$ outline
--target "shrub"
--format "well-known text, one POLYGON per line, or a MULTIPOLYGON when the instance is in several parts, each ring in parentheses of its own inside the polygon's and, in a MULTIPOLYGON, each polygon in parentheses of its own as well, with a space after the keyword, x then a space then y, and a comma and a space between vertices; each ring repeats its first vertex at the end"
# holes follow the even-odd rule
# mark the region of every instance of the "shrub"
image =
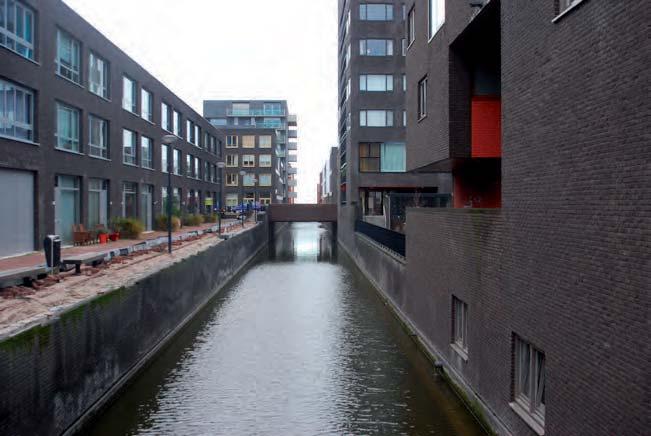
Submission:
POLYGON ((197 214, 188 214, 183 216, 182 223, 185 226, 196 226, 201 225, 204 221, 204 219, 203 215, 197 214))
POLYGON ((204 222, 209 223, 216 223, 217 221, 217 214, 213 213, 211 214, 206 214, 204 217, 204 222))
POLYGON ((120 237, 126 239, 139 239, 139 238, 144 230, 144 226, 142 222, 136 218, 115 218, 113 222, 113 227, 115 231, 120 233, 120 237))
MULTIPOLYGON (((162 215, 155 218, 155 224, 156 230, 161 231, 168 231, 168 221, 166 215, 162 215)), ((177 231, 181 228, 181 223, 180 219, 176 216, 172 216, 172 231, 177 231)))

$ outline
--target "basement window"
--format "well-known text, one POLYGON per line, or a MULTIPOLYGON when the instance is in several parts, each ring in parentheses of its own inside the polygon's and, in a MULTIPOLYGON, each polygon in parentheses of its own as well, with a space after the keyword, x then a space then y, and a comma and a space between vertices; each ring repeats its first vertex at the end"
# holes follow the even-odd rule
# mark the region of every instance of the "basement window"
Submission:
POLYGON ((513 400, 510 404, 511 408, 539 435, 544 435, 545 405, 545 354, 528 342, 514 334, 513 363, 514 367, 513 392, 513 400))
POLYGON ((467 326, 468 308, 468 304, 453 296, 452 301, 452 347, 464 360, 468 360, 467 326))

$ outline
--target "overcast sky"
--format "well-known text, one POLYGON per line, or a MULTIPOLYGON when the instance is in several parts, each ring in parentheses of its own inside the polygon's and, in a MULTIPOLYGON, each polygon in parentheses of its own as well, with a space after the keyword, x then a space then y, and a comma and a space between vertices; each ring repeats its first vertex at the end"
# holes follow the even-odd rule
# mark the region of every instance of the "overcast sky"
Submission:
POLYGON ((70 6, 169 88, 201 114, 203 99, 287 99, 291 113, 297 114, 299 132, 298 181, 298 202, 315 202, 318 175, 328 156, 329 148, 337 144, 337 0, 64 0, 70 6))

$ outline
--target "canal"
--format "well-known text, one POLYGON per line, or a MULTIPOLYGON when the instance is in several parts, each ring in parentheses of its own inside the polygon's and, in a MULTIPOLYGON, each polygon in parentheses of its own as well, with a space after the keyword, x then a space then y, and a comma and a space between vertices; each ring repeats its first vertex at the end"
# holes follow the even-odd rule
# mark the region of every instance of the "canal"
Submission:
POLYGON ((212 301, 94 423, 89 432, 94 435, 382 435, 478 435, 484 432, 447 385, 441 379, 379 298, 371 285, 336 248, 328 231, 317 224, 294 224, 281 231, 274 244, 212 301))

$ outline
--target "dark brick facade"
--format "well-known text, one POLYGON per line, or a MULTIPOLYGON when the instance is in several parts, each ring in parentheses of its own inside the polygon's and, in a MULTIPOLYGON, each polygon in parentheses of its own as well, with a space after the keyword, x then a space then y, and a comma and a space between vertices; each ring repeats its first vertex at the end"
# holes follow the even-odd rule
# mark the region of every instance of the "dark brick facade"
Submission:
POLYGON ((35 247, 40 246, 43 236, 55 232, 54 184, 57 175, 81 176, 81 223, 88 223, 87 197, 89 177, 109 180, 109 216, 119 216, 121 211, 123 181, 137 183, 139 188, 148 185, 154 186, 154 215, 161 213, 161 187, 166 185, 166 175, 161 170, 161 137, 168 133, 161 128, 161 101, 181 113, 181 138, 176 146, 182 153, 180 174, 185 174, 184 164, 188 153, 202 160, 200 179, 173 176, 173 186, 182 189, 183 198, 190 190, 201 191, 202 201, 207 197, 215 198, 219 189, 216 178, 209 181, 204 180, 204 161, 214 166, 219 159, 219 132, 191 108, 60 0, 23 0, 37 15, 35 30, 35 63, 0 46, 0 78, 33 90, 35 95, 35 143, 21 142, 4 137, 0 138, 0 168, 30 171, 35 175, 35 247), (71 153, 55 149, 56 119, 55 102, 61 102, 80 110, 80 153, 71 153), (57 29, 63 30, 81 42, 81 86, 56 74, 57 29), (140 92, 143 87, 153 94, 153 123, 122 109, 123 74, 137 82, 138 112, 140 111, 140 92), (88 156, 89 119, 90 114, 109 120, 109 161, 88 156), (91 51, 110 63, 110 94, 108 100, 89 92, 88 72, 91 51), (138 166, 129 166, 122 163, 122 128, 137 132, 138 166), (153 140, 153 169, 145 169, 140 166, 140 136, 147 136, 153 140), (185 142, 186 120, 190 120, 199 125, 201 132, 201 147, 185 142), (217 143, 216 152, 209 152, 204 140, 205 132, 216 138, 217 143))
MULTIPOLYGON (((454 157, 453 124, 448 117, 456 97, 449 86, 457 80, 449 46, 476 17, 498 7, 501 31, 502 165, 501 187, 502 209, 491 210, 410 209, 407 220, 407 276, 409 297, 401 308, 418 329, 456 381, 483 406, 486 415, 500 431, 524 436, 536 433, 508 404, 513 401, 513 336, 518 335, 545 353, 546 366, 544 434, 549 435, 640 435, 648 433, 649 285, 651 281, 649 229, 651 225, 651 149, 648 132, 651 111, 648 99, 648 24, 651 18, 648 2, 638 0, 622 3, 585 0, 558 19, 556 1, 491 0, 480 13, 465 2, 446 2, 446 21, 441 30, 441 38, 426 42, 426 14, 418 14, 417 41, 408 54, 407 67, 410 91, 426 72, 432 81, 430 110, 439 115, 407 132, 409 167, 431 168, 454 157), (451 346, 452 296, 468 303, 468 361, 464 361, 451 346)), ((410 123, 415 111, 413 91, 407 98, 410 123)), ((428 1, 415 1, 417 10, 426 11, 428 1)))

